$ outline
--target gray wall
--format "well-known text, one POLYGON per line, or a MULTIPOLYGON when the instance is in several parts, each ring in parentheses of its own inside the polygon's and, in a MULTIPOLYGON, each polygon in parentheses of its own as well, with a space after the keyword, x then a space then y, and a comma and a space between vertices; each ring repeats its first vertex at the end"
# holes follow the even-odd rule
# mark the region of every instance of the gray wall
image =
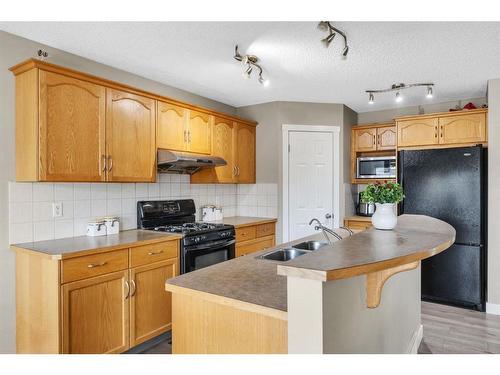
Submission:
POLYGON ((237 108, 237 115, 246 118, 258 121, 257 134, 257 183, 269 182, 278 183, 278 241, 281 241, 282 227, 282 124, 341 126, 340 138, 340 153, 341 157, 340 166, 341 185, 340 190, 340 223, 345 214, 349 215, 354 212, 349 175, 350 149, 350 130, 352 125, 357 123, 357 114, 349 108, 341 104, 292 102, 273 102, 263 104, 241 107, 237 108))
POLYGON ((292 277, 287 278, 288 302, 288 337, 289 353, 295 354, 350 353, 408 353, 412 343, 421 325, 421 312, 420 267, 414 270, 400 273, 393 276, 384 284, 380 305, 372 310, 366 307, 366 275, 328 282, 324 282, 292 277))
POLYGON ((8 180, 13 181, 15 177, 15 148, 14 134, 15 130, 14 109, 14 78, 8 68, 28 58, 33 57, 39 48, 43 48, 49 52, 51 62, 124 83, 146 90, 231 114, 236 114, 236 108, 171 87, 116 69, 52 48, 0 31, 0 149, 2 153, 0 160, 0 212, 4 213, 0 217, 0 353, 15 353, 15 320, 14 257, 9 249, 8 232, 8 180))
MULTIPOLYGON (((488 303, 497 305, 495 310, 497 314, 500 314, 500 231, 497 229, 500 224, 500 170, 497 163, 500 159, 500 79, 488 80, 488 100, 489 104, 488 119, 488 223, 488 294, 487 299, 488 303)), ((486 309, 489 310, 489 305, 486 309)))
POLYGON ((451 108, 455 108, 456 105, 462 106, 470 102, 474 103, 478 108, 487 102, 486 97, 479 98, 463 99, 459 101, 454 101, 430 104, 419 106, 403 107, 385 110, 368 112, 358 113, 358 124, 363 124, 367 123, 391 121, 396 117, 410 115, 415 115, 427 113, 444 112, 448 111, 451 108))

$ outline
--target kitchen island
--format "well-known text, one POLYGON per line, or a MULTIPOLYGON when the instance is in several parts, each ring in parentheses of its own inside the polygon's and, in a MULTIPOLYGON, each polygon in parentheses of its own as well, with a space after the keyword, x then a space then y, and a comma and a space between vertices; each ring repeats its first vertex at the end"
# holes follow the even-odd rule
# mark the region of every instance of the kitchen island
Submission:
MULTIPOLYGON (((344 239, 311 251, 285 262, 262 259, 261 255, 271 253, 272 249, 228 261, 168 280, 165 288, 173 294, 173 353, 407 353, 416 351, 422 335, 420 316, 420 261, 447 249, 455 241, 455 230, 446 223, 430 217, 417 215, 399 216, 398 225, 393 231, 380 231, 372 228, 349 237, 346 232, 338 230, 344 239)), ((284 249, 309 240, 325 241, 320 233, 309 237, 277 246, 284 249)))

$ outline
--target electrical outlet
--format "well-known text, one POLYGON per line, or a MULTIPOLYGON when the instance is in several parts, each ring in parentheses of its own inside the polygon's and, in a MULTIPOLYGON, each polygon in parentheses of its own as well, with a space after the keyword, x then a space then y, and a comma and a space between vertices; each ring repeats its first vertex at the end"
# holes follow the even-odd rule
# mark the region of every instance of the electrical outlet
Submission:
POLYGON ((53 216, 54 217, 62 217, 63 215, 63 203, 61 202, 55 202, 52 204, 53 216))

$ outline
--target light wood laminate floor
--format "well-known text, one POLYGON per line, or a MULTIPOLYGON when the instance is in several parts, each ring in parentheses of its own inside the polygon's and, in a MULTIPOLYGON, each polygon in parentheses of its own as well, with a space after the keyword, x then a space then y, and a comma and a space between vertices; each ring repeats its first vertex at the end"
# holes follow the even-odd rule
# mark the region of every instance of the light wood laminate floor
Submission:
MULTIPOLYGON (((500 316, 493 315, 459 308, 426 302, 422 302, 422 322, 424 329, 424 337, 419 349, 419 354, 460 354, 493 353, 500 354, 500 316)), ((144 352, 144 354, 171 354, 171 346, 168 339, 144 352)))
POLYGON ((419 349, 419 353, 424 354, 460 354, 491 353, 500 354, 500 316, 438 304, 426 302, 422 302, 422 310, 423 340, 419 349))

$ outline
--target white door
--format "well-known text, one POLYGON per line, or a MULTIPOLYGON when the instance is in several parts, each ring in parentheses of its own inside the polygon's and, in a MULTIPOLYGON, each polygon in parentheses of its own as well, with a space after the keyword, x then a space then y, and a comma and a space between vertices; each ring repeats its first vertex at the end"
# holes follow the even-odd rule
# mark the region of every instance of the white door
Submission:
POLYGON ((333 206, 333 134, 328 132, 289 131, 288 174, 288 226, 289 241, 315 233, 314 225, 309 225, 310 219, 317 218, 327 227, 332 228, 333 206))

